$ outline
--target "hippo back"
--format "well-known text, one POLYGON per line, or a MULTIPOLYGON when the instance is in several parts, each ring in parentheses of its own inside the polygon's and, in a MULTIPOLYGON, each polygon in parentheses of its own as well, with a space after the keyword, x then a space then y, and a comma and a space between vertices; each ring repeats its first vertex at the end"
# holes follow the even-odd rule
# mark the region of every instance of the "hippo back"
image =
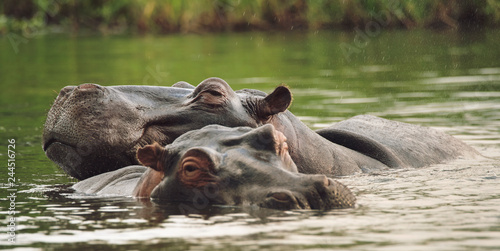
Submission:
POLYGON ((339 122, 329 127, 322 129, 316 131, 317 133, 336 144, 342 145, 378 160, 390 167, 421 167, 440 163, 460 157, 475 157, 480 155, 477 151, 463 142, 449 135, 434 129, 385 119, 369 115, 359 115, 344 121, 339 122))

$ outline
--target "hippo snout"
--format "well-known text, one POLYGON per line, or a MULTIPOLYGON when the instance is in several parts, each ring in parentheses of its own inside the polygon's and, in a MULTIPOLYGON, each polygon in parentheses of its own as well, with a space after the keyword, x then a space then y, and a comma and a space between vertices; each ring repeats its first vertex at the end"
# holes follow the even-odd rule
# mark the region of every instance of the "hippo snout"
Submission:
POLYGON ((267 193, 259 206, 267 208, 271 208, 284 210, 303 209, 311 209, 326 210, 340 208, 347 208, 354 207, 356 199, 352 192, 347 187, 341 183, 322 175, 309 175, 302 177, 304 181, 291 184, 291 188, 285 189, 281 188, 277 190, 273 190, 267 193))
POLYGON ((52 160, 68 174, 78 179, 82 180, 97 174, 113 170, 136 163, 132 154, 126 151, 134 146, 141 134, 143 128, 139 125, 131 128, 125 121, 140 121, 140 115, 125 97, 118 92, 96 84, 87 83, 76 86, 69 86, 62 88, 47 115, 42 138, 42 146, 48 158, 52 160))

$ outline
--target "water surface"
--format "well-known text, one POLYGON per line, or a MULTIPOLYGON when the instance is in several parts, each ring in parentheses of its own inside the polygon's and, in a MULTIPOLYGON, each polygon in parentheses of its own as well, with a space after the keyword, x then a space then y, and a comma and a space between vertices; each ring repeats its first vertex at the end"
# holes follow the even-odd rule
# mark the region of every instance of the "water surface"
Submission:
POLYGON ((14 138, 16 142, 16 242, 14 247, 7 242, 8 206, 8 170, 0 171, 1 244, 7 247, 65 250, 74 248, 127 250, 151 248, 168 248, 174 250, 222 249, 239 250, 343 249, 350 250, 500 250, 500 163, 500 48, 498 42, 500 31, 484 30, 477 32, 384 31, 368 40, 354 53, 347 54, 342 48, 355 45, 355 33, 330 32, 256 33, 127 37, 46 35, 28 38, 24 43, 14 44, 6 37, 0 38, 0 154, 3 163, 7 163, 7 140, 14 138), (223 77, 234 89, 253 88, 269 92, 280 83, 288 84, 295 96, 290 110, 312 128, 317 129, 359 114, 370 114, 405 122, 434 127, 462 139, 490 158, 465 160, 423 168, 347 176, 338 179, 356 192, 359 201, 356 208, 325 212, 311 211, 279 211, 254 208, 210 207, 195 214, 183 215, 177 205, 158 205, 129 198, 100 198, 73 194, 67 185, 77 182, 68 177, 45 156, 41 148, 41 134, 46 113, 61 87, 91 82, 106 85, 142 84, 168 86, 181 80, 196 84, 211 76, 223 77))

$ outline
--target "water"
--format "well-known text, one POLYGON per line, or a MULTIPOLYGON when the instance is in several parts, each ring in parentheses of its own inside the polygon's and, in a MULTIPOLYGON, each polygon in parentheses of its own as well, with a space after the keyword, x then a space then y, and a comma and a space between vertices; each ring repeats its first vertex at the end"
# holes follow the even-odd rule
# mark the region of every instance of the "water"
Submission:
POLYGON ((11 34, 0 39, 0 153, 3 169, 0 173, 1 238, 0 247, 59 250, 76 249, 92 249, 130 250, 166 248, 174 250, 204 250, 209 249, 246 250, 337 249, 348 250, 500 250, 500 133, 500 48, 498 44, 499 30, 483 30, 474 32, 438 33, 427 31, 383 31, 359 43, 356 33, 329 32, 301 33, 243 33, 235 34, 151 36, 139 37, 118 36, 110 37, 51 35, 30 37, 18 40, 11 34), (182 215, 176 205, 157 205, 129 198, 99 198, 73 194, 67 185, 75 183, 45 157, 41 147, 41 133, 46 113, 58 92, 63 86, 92 82, 105 85, 140 84, 167 86, 181 80, 196 84, 211 76, 223 77, 234 89, 253 88, 269 92, 279 83, 286 83, 294 94, 294 102, 290 110, 312 128, 316 129, 359 114, 370 114, 400 121, 435 127, 466 141, 488 158, 476 160, 461 160, 419 169, 408 169, 369 174, 361 174, 338 178, 356 193, 359 202, 356 208, 325 212, 309 211, 278 211, 254 208, 210 207, 191 215, 182 215), (8 139, 16 139, 15 176, 16 243, 12 245, 7 241, 9 200, 7 158, 8 139))

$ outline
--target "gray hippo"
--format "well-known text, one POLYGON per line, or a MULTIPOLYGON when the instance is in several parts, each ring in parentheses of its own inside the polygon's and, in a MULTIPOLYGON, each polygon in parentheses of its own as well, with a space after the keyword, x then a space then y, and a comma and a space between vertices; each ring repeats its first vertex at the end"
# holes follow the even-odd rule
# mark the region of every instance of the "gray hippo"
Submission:
POLYGON ((278 86, 269 96, 260 91, 246 89, 234 92, 224 80, 217 78, 210 78, 203 81, 196 87, 184 82, 177 83, 170 87, 138 86, 116 86, 106 87, 94 84, 85 84, 65 87, 60 92, 48 114, 43 133, 43 148, 47 156, 56 163, 68 174, 81 180, 103 173, 139 163, 136 154, 138 148, 157 142, 161 145, 169 144, 182 134, 212 124, 217 124, 232 127, 245 126, 254 128, 267 124, 273 125, 275 129, 283 133, 288 140, 289 152, 299 172, 310 174, 323 174, 331 176, 347 175, 363 171, 383 170, 391 168, 420 167, 443 162, 461 156, 468 157, 479 156, 478 152, 456 138, 432 129, 366 115, 358 116, 314 132, 287 110, 292 100, 291 92, 286 86, 278 86))
POLYGON ((79 182, 73 186, 76 192, 89 194, 133 196, 139 198, 149 198, 157 202, 181 203, 181 208, 195 210, 210 204, 249 206, 256 206, 277 209, 327 209, 354 207, 355 197, 346 186, 321 174, 305 174, 299 173, 289 154, 285 136, 269 124, 257 128, 243 127, 232 128, 216 125, 212 125, 185 133, 164 148, 157 143, 139 148, 137 152, 137 160, 149 169, 142 166, 130 166, 95 176, 79 182), (190 207, 182 203, 189 203, 190 207))

